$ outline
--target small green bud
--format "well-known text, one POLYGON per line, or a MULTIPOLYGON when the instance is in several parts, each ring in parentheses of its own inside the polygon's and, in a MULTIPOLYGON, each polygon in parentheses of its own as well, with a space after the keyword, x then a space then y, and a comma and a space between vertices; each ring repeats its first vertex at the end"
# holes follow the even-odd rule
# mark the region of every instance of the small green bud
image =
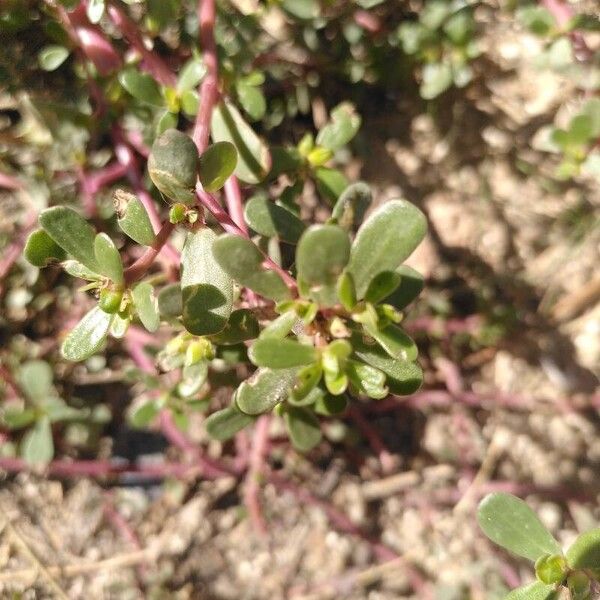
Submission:
POLYGON ((549 584, 560 583, 564 580, 568 572, 568 567, 565 558, 560 555, 544 555, 537 560, 535 564, 535 570, 537 578, 544 583, 549 584))
POLYGON ((148 169, 151 179, 159 190, 169 199, 189 205, 195 202, 194 192, 197 180, 199 156, 196 146, 190 137, 175 129, 168 129, 154 141, 148 163, 148 169))
POLYGON ((589 600, 591 597, 591 582, 588 576, 583 571, 575 571, 568 576, 567 581, 567 585, 571 593, 572 600, 589 600))
POLYGON ((123 291, 106 288, 101 290, 99 300, 99 307, 105 312, 109 314, 114 314, 118 312, 120 308, 123 295, 123 291))
POLYGON ((309 153, 313 150, 314 146, 314 139, 311 133, 306 133, 300 141, 297 146, 298 152, 304 157, 308 157, 309 153))
POLYGON ((333 152, 329 149, 321 147, 317 147, 309 153, 307 158, 309 163, 314 167, 322 166, 330 160, 333 156, 333 152))
POLYGON ((167 104, 167 108, 169 112, 176 114, 180 111, 180 100, 177 92, 174 88, 166 87, 163 91, 164 96, 167 104))
POLYGON ((210 341, 203 338, 199 338, 190 342, 186 350, 185 365, 189 366, 204 360, 209 360, 214 358, 214 350, 210 341))
POLYGON ((186 217, 186 213, 187 209, 185 204, 180 203, 176 203, 170 208, 169 215, 169 221, 174 224, 177 224, 183 221, 186 217))

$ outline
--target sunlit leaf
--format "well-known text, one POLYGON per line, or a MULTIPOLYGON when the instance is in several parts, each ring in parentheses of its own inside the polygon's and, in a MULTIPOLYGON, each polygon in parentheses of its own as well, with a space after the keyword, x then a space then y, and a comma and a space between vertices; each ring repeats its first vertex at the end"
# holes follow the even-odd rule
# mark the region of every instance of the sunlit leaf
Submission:
POLYGON ((39 217, 40 224, 52 239, 69 254, 92 271, 99 272, 99 268, 94 251, 94 241, 96 233, 91 225, 76 212, 72 209, 62 206, 57 206, 42 211, 39 217))
POLYGON ((249 358, 256 365, 262 367, 269 367, 275 369, 280 369, 306 365, 314 362, 317 358, 317 354, 313 346, 305 345, 290 339, 263 338, 257 340, 249 349, 249 358))
POLYGON ((343 102, 332 110, 330 120, 319 132, 316 139, 316 144, 325 148, 335 151, 347 144, 357 133, 361 124, 361 117, 357 114, 353 105, 347 102, 343 102))
POLYGON ((235 172, 236 176, 243 182, 254 184, 261 182, 269 171, 271 164, 271 158, 268 148, 245 121, 239 112, 232 104, 225 100, 220 103, 213 113, 211 128, 211 134, 214 141, 227 141, 233 143, 238 153, 238 160, 235 172))
POLYGON ((178 394, 185 398, 189 398, 197 394, 206 381, 208 374, 208 361, 201 361, 193 364, 185 366, 182 371, 182 378, 177 387, 178 394))
POLYGON ((591 531, 581 534, 569 548, 566 553, 566 556, 569 566, 574 569, 600 569, 600 529, 596 529, 591 531))
POLYGON ((63 46, 55 45, 50 45, 45 47, 38 53, 38 61, 42 69, 46 71, 54 71, 69 57, 69 50, 63 46))
POLYGON ((254 417, 241 412, 235 404, 212 414, 206 419, 205 424, 206 430, 210 437, 219 441, 225 441, 229 439, 254 421, 254 417))
POLYGON ((179 74, 176 90, 181 94, 187 91, 196 88, 205 75, 207 71, 206 67, 200 59, 192 58, 184 65, 179 74))
POLYGON ((558 600, 560 594, 555 590, 555 586, 545 584, 539 581, 520 587, 510 592, 503 600, 558 600))
POLYGON ((188 234, 183 250, 181 260, 182 267, 181 284, 183 303, 183 323, 188 331, 196 335, 208 335, 217 333, 224 329, 231 313, 233 300, 233 282, 228 273, 222 268, 213 255, 213 249, 217 236, 211 229, 204 227, 199 230, 188 234))
POLYGON ((138 100, 151 105, 159 107, 165 106, 165 101, 155 80, 149 74, 140 72, 134 66, 126 69, 119 74, 119 81, 125 90, 138 100))
POLYGON ((135 286, 132 291, 133 300, 139 319, 148 331, 153 332, 158 329, 160 322, 157 300, 154 296, 153 286, 145 281, 135 286))
POLYGON ((282 339, 288 335, 294 326, 299 322, 299 318, 294 311, 287 311, 282 314, 267 324, 267 325, 260 333, 260 338, 263 339, 267 338, 282 339))
POLYGON ((234 171, 237 163, 237 152, 235 146, 229 142, 225 141, 213 143, 200 157, 199 162, 199 177, 204 189, 209 192, 215 192, 221 188, 234 171))
POLYGON ((151 246, 154 242, 155 236, 149 216, 142 202, 134 195, 122 190, 116 190, 115 195, 114 202, 118 218, 117 222, 121 230, 129 237, 141 245, 151 246))
POLYGON ((357 182, 348 186, 339 197, 332 211, 332 219, 343 228, 348 231, 356 231, 359 227, 363 220, 364 216, 372 201, 372 195, 370 187, 365 182, 357 182))
POLYGON ((105 0, 88 0, 86 10, 87 15, 89 19, 93 24, 98 23, 101 19, 104 13, 105 9, 105 0))
POLYGON ((258 196, 256 196, 247 202, 244 208, 244 217, 249 226, 255 231, 261 235, 268 237, 277 237, 282 240, 291 243, 296 243, 306 228, 303 222, 288 210, 275 204, 266 198, 258 196))
POLYGON ((61 347, 61 352, 64 358, 75 362, 85 360, 100 350, 107 336, 113 316, 103 311, 97 306, 88 312, 68 335, 61 347))
POLYGON ((339 197, 348 186, 348 181, 344 174, 336 169, 325 167, 317 167, 314 171, 318 193, 322 196, 331 204, 336 203, 339 197))
POLYGON ((28 262, 37 267, 46 267, 50 262, 63 260, 66 256, 65 252, 42 228, 34 231, 28 236, 23 253, 28 262))
POLYGON ((398 326, 394 324, 390 324, 384 327, 366 327, 368 332, 391 357, 404 361, 415 361, 418 355, 418 350, 414 341, 398 326))
POLYGON ((506 493, 492 493, 485 497, 480 503, 477 514, 479 525, 487 537, 497 544, 517 555, 534 561, 545 554, 562 554, 560 546, 543 524, 533 510, 521 499, 506 493))
POLYGON ((240 384, 235 395, 236 404, 241 411, 249 415, 258 415, 269 411, 287 398, 295 382, 298 369, 294 368, 273 370, 266 368, 259 368, 250 378, 240 384))
POLYGON ((420 94, 422 98, 429 100, 435 98, 444 92, 452 85, 453 79, 453 74, 450 65, 443 63, 433 63, 424 65, 422 75, 422 83, 420 87, 420 94))
POLYGON ((100 233, 95 236, 94 249, 95 256, 99 267, 99 272, 117 284, 123 283, 123 267, 120 254, 111 238, 106 233, 100 233))
POLYGON ((353 275, 358 299, 363 298, 372 280, 380 273, 386 271, 394 271, 415 249, 425 236, 427 225, 425 217, 417 207, 403 200, 394 200, 384 204, 371 214, 360 228, 353 243, 348 267, 348 271, 353 275))
POLYGON ((371 281, 365 294, 365 300, 374 304, 378 303, 395 291, 400 286, 401 276, 399 273, 392 271, 382 271, 375 276, 371 281))
POLYGON ((144 428, 150 425, 158 415, 160 411, 160 405, 155 401, 147 401, 135 407, 128 415, 128 421, 134 428, 144 428))
POLYGON ((322 437, 319 421, 312 411, 298 406, 287 406, 283 416, 290 439, 294 447, 299 451, 304 452, 308 451, 314 447, 321 441, 322 437))
POLYGON ((267 107, 265 98, 260 88, 248 84, 243 81, 236 83, 236 90, 239 102, 246 113, 253 121, 257 121, 263 118, 267 107))

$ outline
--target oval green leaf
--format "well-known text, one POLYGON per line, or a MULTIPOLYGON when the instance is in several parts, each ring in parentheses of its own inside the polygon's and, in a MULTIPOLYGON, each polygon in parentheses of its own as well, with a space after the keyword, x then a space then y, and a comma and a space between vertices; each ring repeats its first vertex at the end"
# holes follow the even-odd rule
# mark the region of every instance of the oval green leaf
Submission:
POLYGON ((63 46, 55 45, 49 45, 40 50, 38 57, 38 61, 41 68, 46 71, 54 71, 66 60, 69 55, 69 50, 63 46))
POLYGON ((580 535, 570 547, 566 553, 567 562, 572 569, 600 569, 600 529, 596 529, 580 535))
POLYGON ((235 395, 236 404, 241 411, 249 415, 258 415, 269 411, 287 398, 296 380, 297 368, 272 370, 267 368, 259 368, 250 378, 240 384, 235 395))
POLYGON ((212 144, 200 157, 199 162, 199 177, 203 187, 208 192, 214 192, 222 188, 226 181, 234 171, 236 167, 238 158, 236 149, 234 145, 226 140, 212 144))
POLYGON ((160 322, 157 300, 154 296, 153 286, 146 282, 142 282, 133 288, 132 293, 133 300, 139 319, 147 330, 154 333, 158 329, 160 322))
POLYGON ((255 418, 240 411, 235 404, 212 414, 206 419, 205 424, 206 430, 210 437, 219 441, 225 441, 231 438, 237 433, 252 423, 255 418))
POLYGON ((100 233, 95 236, 94 249, 95 256, 99 267, 99 272, 115 283, 119 284, 123 284, 123 267, 119 251, 110 237, 104 233, 100 233))
POLYGON ((321 441, 322 437, 319 421, 312 411, 303 407, 293 406, 287 406, 283 416, 290 439, 294 447, 301 452, 307 452, 313 448, 321 441))
POLYGON ((318 191, 321 196, 328 200, 330 204, 336 203, 341 194, 348 186, 349 182, 343 173, 336 169, 325 167, 320 167, 314 170, 314 174, 318 191))
POLYGON ((272 202, 268 199, 260 196, 255 196, 248 201, 244 208, 244 216, 247 223, 254 231, 261 235, 268 237, 277 237, 282 240, 293 244, 297 243, 300 237, 306 228, 304 224, 298 217, 288 210, 272 202))
POLYGON ((351 103, 345 102, 340 104, 331 111, 330 121, 319 131, 316 140, 316 144, 330 150, 335 151, 347 144, 357 133, 361 124, 361 117, 356 112, 354 107, 351 103))
POLYGON ((263 180, 269 171, 271 164, 271 158, 268 148, 247 123, 236 108, 226 100, 219 104, 213 112, 211 127, 211 134, 214 142, 225 141, 231 142, 236 148, 238 155, 238 161, 234 172, 239 179, 245 183, 256 184, 263 180))
POLYGON ((44 229, 34 230, 28 237, 24 249, 24 255, 27 261, 34 266, 41 268, 47 266, 50 262, 64 260, 66 254, 62 248, 47 234, 44 229))
POLYGON ((371 281, 365 294, 365 301, 376 304, 392 293, 400 286, 401 276, 399 273, 392 271, 384 271, 377 274, 371 281))
POLYGON ((68 335, 61 347, 61 354, 65 359, 77 362, 87 359, 98 351, 102 346, 107 336, 113 316, 106 313, 97 306, 88 312, 68 335))
POLYGON ((19 385, 22 390, 29 399, 35 402, 45 399, 55 394, 53 383, 53 375, 52 370, 49 364, 40 360, 32 360, 23 364, 18 371, 18 379, 19 385))
POLYGON ((257 366, 278 369, 307 365, 313 363, 317 360, 317 353, 314 347, 299 343, 291 339, 280 339, 268 338, 258 339, 250 348, 248 354, 251 361, 257 366))
POLYGON ((348 269, 354 278, 358 298, 362 300, 370 283, 376 275, 384 271, 395 271, 400 265, 415 249, 425 236, 427 225, 425 216, 417 207, 403 200, 393 200, 379 207, 365 222, 360 228, 353 243, 348 269))
POLYGON ((424 279, 422 275, 414 269, 406 265, 401 265, 396 271, 400 276, 400 284, 392 293, 383 300, 383 302, 392 305, 398 310, 402 310, 418 297, 424 287, 424 279))
POLYGON ((58 206, 43 210, 39 217, 40 225, 56 243, 68 253, 93 272, 99 272, 99 266, 95 256, 94 247, 95 232, 92 226, 73 209, 62 206, 58 206))
POLYGON ((298 244, 296 255, 296 263, 299 280, 308 287, 310 297, 323 306, 332 306, 338 302, 336 287, 337 280, 348 262, 350 254, 350 242, 347 232, 337 225, 312 225, 302 236, 298 244))
POLYGON ((559 596, 559 592, 556 591, 554 586, 548 585, 538 581, 537 582, 524 586, 518 588, 510 592, 503 600, 558 600, 559 596))
POLYGON ((151 246, 155 240, 155 236, 149 216, 143 204, 137 197, 130 193, 120 190, 115 191, 114 203, 118 218, 118 224, 120 228, 129 238, 142 245, 151 246))
POLYGON ((225 327, 222 331, 211 338, 214 343, 221 345, 231 345, 257 338, 260 330, 257 318, 250 309, 242 308, 232 312, 228 321, 225 327))
POLYGON ((287 286, 279 274, 262 266, 265 257, 256 246, 249 240, 233 234, 223 234, 213 244, 213 253, 216 260, 227 273, 241 285, 249 288, 263 296, 278 302, 284 300, 289 299, 291 295, 287 286))
POLYGON ((233 300, 233 282, 228 273, 222 268, 213 255, 213 249, 217 236, 210 228, 205 227, 195 232, 189 233, 182 252, 181 261, 182 268, 181 283, 183 306, 183 324, 188 331, 196 335, 208 335, 215 334, 224 329, 231 313, 233 300))
POLYGON ((21 443, 20 454, 25 461, 30 464, 44 464, 52 460, 54 453, 54 449, 52 431, 49 418, 45 416, 37 420, 33 428, 27 431, 21 443))
POLYGON ((485 497, 480 503, 477 514, 479 525, 487 537, 497 544, 517 555, 535 561, 544 554, 561 554, 562 551, 558 543, 546 528, 532 509, 522 500, 510 494, 502 493, 492 493, 485 497))
POLYGON ((134 68, 128 68, 120 73, 118 79, 125 90, 139 101, 158 107, 163 107, 165 102, 158 85, 154 79, 146 73, 142 73, 134 68))

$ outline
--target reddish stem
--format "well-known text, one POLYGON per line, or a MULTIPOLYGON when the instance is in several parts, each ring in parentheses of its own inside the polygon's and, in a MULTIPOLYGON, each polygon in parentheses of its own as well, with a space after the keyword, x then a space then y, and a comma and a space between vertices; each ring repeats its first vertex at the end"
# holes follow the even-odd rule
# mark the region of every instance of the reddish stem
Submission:
POLYGON ((232 175, 225 183, 224 189, 226 202, 229 214, 236 225, 248 236, 248 229, 244 217, 242 196, 238 180, 236 176, 232 175))
POLYGON ((136 23, 131 20, 122 10, 113 4, 110 4, 107 8, 107 14, 119 31, 120 30, 131 46, 141 55, 142 59, 141 67, 153 77, 158 82, 164 86, 175 87, 177 79, 166 64, 157 54, 146 48, 145 44, 140 31, 136 23))
POLYGON ((129 284, 136 281, 145 275, 145 273, 149 270, 174 229, 174 224, 167 220, 162 226, 155 239, 153 245, 146 250, 143 255, 125 270, 124 274, 126 283, 129 284))
POLYGON ((257 420, 255 425, 249 461, 249 468, 246 476, 244 490, 244 500, 250 514, 255 530, 261 535, 265 535, 267 530, 260 504, 259 494, 260 490, 260 480, 262 476, 264 468, 264 458, 268 448, 268 437, 270 422, 270 415, 263 415, 257 420))

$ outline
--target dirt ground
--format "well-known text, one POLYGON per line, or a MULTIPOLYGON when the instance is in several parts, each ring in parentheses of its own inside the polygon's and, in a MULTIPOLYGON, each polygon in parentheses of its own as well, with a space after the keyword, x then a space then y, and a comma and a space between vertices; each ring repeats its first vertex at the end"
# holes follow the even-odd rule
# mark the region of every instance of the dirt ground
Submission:
MULTIPOLYGON (((573 108, 576 96, 570 80, 534 66, 532 59, 541 42, 519 30, 508 16, 486 23, 486 54, 475 83, 435 110, 417 102, 413 91, 401 91, 384 106, 365 107, 357 160, 350 165, 350 174, 373 183, 380 201, 401 195, 418 204, 430 219, 430 235, 410 262, 427 276, 427 288, 406 321, 419 343, 426 380, 422 392, 391 409, 369 412, 368 419, 388 447, 385 465, 351 418, 327 425, 332 440, 341 427, 351 430, 350 442, 325 444, 305 457, 274 443, 269 464, 312 495, 307 496, 261 481, 261 504, 269 530, 262 537, 254 530, 243 504, 243 482, 231 477, 208 482, 188 479, 110 485, 92 480, 49 480, 31 475, 3 476, 0 491, 0 597, 7 598, 138 599, 366 599, 431 598, 437 600, 495 600, 511 586, 533 578, 531 568, 490 545, 478 530, 473 514, 478 500, 490 490, 507 490, 527 498, 557 538, 566 545, 577 533, 600 523, 600 301, 585 291, 600 275, 600 182, 582 179, 560 184, 551 178, 555 159, 530 148, 535 131, 573 108), (364 536, 343 533, 318 502, 327 500, 364 532, 364 536), (377 542, 401 558, 379 562, 377 542)), ((139 460, 161 460, 160 440, 155 454, 148 452, 144 435, 138 440, 125 438, 125 446, 140 445, 139 460)), ((193 424, 191 436, 205 441, 200 421, 193 424)), ((111 393, 113 383, 95 385, 94 394, 111 393)), ((217 457, 225 449, 210 441, 209 453, 217 457)), ((275 422, 271 437, 279 437, 275 422)))

